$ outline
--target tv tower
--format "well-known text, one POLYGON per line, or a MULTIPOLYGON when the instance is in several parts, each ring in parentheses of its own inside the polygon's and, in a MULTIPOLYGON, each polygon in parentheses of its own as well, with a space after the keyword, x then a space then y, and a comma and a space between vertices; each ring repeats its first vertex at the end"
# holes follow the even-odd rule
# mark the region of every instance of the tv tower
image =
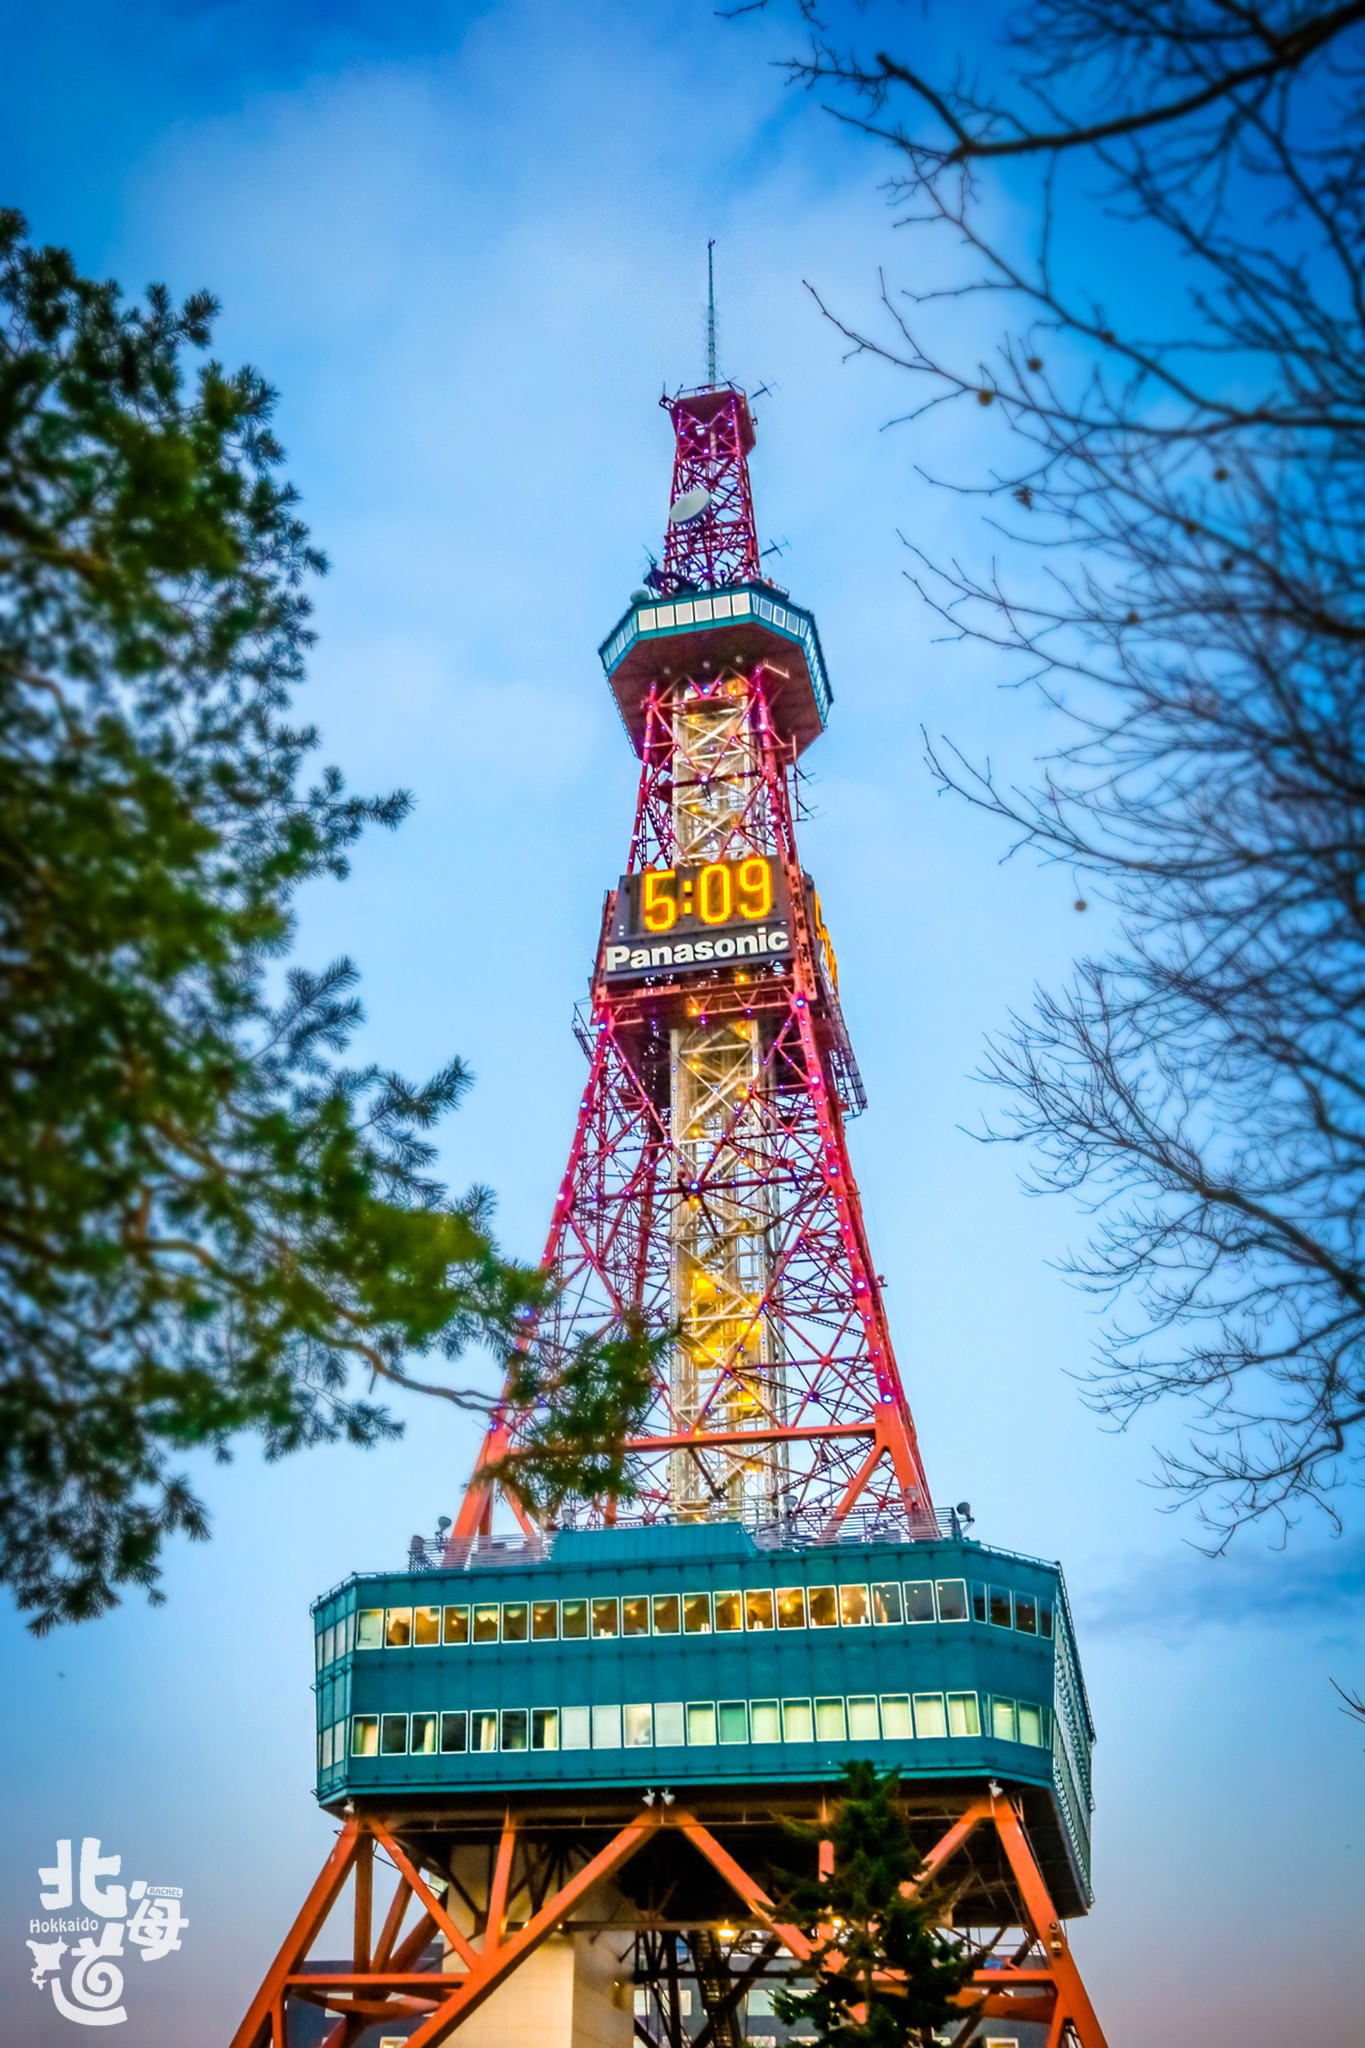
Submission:
POLYGON ((796 763, 824 729, 832 698, 815 620, 762 571, 747 464, 756 436, 746 393, 718 376, 709 247, 708 380, 663 399, 675 439, 664 556, 599 650, 641 776, 623 872, 606 897, 580 1036, 589 1066, 543 1257, 556 1291, 534 1340, 550 1384, 584 1340, 644 1328, 659 1337, 660 1362, 645 1420, 626 1442, 629 1496, 578 1500, 543 1527, 515 1475, 535 1420, 508 1399, 494 1417, 457 1516, 395 1570, 353 1575, 316 1603, 319 1801, 340 1827, 332 1853, 237 2034, 232 2048, 347 2047, 387 2033, 422 2048, 457 2037, 468 2048, 736 2044, 745 2002, 807 1959, 811 1946, 783 1917, 774 1874, 793 1859, 783 1820, 822 1817, 852 1756, 898 1768, 935 1909, 977 1960, 957 2043, 1009 2022, 1042 2024, 1048 2047, 1105 2048, 1064 1927, 1089 1907, 1091 1724, 1060 1567, 974 1542, 967 1509, 935 1509, 893 1347, 844 1131, 865 1100, 840 1006, 838 968, 818 893, 797 849, 796 763), (349 1886, 345 1961, 336 1962, 338 1901, 349 1886))

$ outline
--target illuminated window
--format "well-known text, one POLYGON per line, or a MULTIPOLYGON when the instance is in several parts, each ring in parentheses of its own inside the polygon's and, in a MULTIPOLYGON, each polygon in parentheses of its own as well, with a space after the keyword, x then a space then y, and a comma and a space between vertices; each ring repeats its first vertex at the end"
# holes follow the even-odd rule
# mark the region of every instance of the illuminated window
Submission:
POLYGON ((947 1697, 948 1723, 949 1734, 953 1736, 978 1736, 981 1731, 977 1698, 975 1693, 950 1693, 947 1697))
POLYGON ((939 1619, 943 1622, 955 1622, 968 1620, 966 1582, 959 1579, 938 1580, 936 1589, 939 1619))
POLYGON ((470 1715, 470 1749, 479 1752, 495 1752, 498 1745, 499 1716, 497 1710, 474 1710, 470 1715))
POLYGON ((460 1645, 467 1644, 469 1639, 469 1609, 467 1605, 446 1606, 444 1610, 443 1641, 446 1645, 460 1645))
POLYGON ((443 1754, 463 1753, 467 1746, 467 1715, 463 1712, 443 1712, 440 1717, 440 1747, 443 1754))
POLYGON ((507 1642, 523 1642, 528 1639, 529 1611, 527 1602, 504 1603, 502 1610, 502 1641, 507 1642))
POLYGON ((630 1748, 651 1747, 653 1740, 653 1717, 651 1705, 647 1703, 637 1704, 627 1704, 624 1709, 624 1745, 630 1748))
POLYGON ((683 1704, 678 1702, 654 1703, 654 1726, 655 1746, 682 1746, 685 1736, 683 1704))
POLYGON ((404 1714, 385 1713, 380 1718, 380 1754, 386 1756, 406 1754, 408 1746, 408 1717, 404 1714))
POLYGON ((779 1708, 776 1700, 752 1702, 750 1709, 752 1739, 756 1744, 781 1741, 781 1729, 779 1708))
POLYGON ((386 1613, 385 1636, 386 1647, 406 1647, 411 1643, 412 1623, 412 1610, 408 1608, 389 1608, 386 1613))
POLYGON ((1012 1627, 1012 1604, 1009 1590, 991 1586, 989 1593, 989 1618, 992 1625, 1004 1628, 1012 1627))
POLYGON ((812 1587, 809 1592, 809 1620, 812 1628, 838 1626, 838 1593, 836 1587, 823 1587, 812 1587))
POLYGON ((559 1712, 555 1709, 538 1709, 532 1711, 531 1724, 531 1745, 534 1750, 557 1750, 559 1746, 559 1712))
POLYGON ((898 1624, 903 1620, 903 1606, 901 1588, 897 1581, 872 1585, 872 1613, 874 1623, 879 1625, 898 1624))
POLYGON ((909 1740, 913 1733, 909 1695, 881 1695, 881 1715, 883 1738, 887 1740, 909 1740))
POLYGON ((686 1711, 687 1741, 690 1746, 715 1746, 717 1738, 715 1704, 708 1702, 692 1702, 687 1704, 686 1711))
POLYGON ((653 1632, 657 1635, 677 1634, 681 1627, 681 1602, 678 1594, 654 1595, 652 1603, 652 1620, 653 1632))
POLYGON ((846 1627, 869 1625, 871 1618, 869 1592, 867 1585, 844 1585, 839 1588, 839 1603, 841 1624, 846 1627))
POLYGON ((622 1598, 622 1633, 626 1636, 647 1636, 650 1632, 649 1598, 646 1594, 622 1598))
POLYGON ((745 1597, 745 1624, 748 1629, 761 1631, 774 1629, 774 1595, 770 1589, 749 1590, 745 1597))
POLYGON ((472 1621, 472 1640, 475 1645, 496 1643, 499 1639, 500 1610, 498 1603, 480 1603, 473 1606, 472 1621))
POLYGON ((1016 1704, 1012 1699, 993 1698, 991 1703, 992 1711, 992 1732, 996 1739, 1014 1742, 1017 1738, 1016 1715, 1016 1704))
POLYGON ((410 1749, 412 1754, 429 1755, 437 1753, 437 1715, 433 1713, 414 1713, 411 1717, 410 1749))
POLYGON ((735 1744, 746 1743, 749 1737, 747 1704, 742 1701, 723 1701, 718 1704, 717 1714, 719 1739, 721 1744, 735 1744))
POLYGON ((936 1739, 946 1737, 948 1731, 944 1700, 942 1694, 914 1694, 914 1715, 916 1736, 920 1739, 936 1739))
POLYGON ((523 1709, 503 1709, 501 1715, 500 1744, 503 1751, 526 1751, 529 1743, 529 1713, 523 1709))
POLYGON ((561 1635, 565 1640, 586 1639, 588 1632, 588 1610, 586 1600, 580 1599, 565 1600, 561 1604, 561 1635))
POLYGON ((615 1597, 604 1597, 591 1600, 591 1624, 593 1637, 599 1639, 614 1638, 620 1633, 619 1602, 615 1597))
POLYGON ((804 1587, 778 1588, 777 1595, 777 1619, 779 1629, 805 1628, 806 1624, 806 1600, 804 1587))
POLYGON ((684 1632, 704 1634, 711 1632, 711 1606, 709 1593, 692 1593, 683 1595, 684 1632))
POLYGON ((1037 1634, 1037 1603, 1035 1598, 1018 1593, 1015 1598, 1015 1626, 1018 1631, 1033 1634, 1037 1634))
POLYGON ((622 1720, 620 1704, 609 1703, 592 1705, 592 1748, 597 1749, 619 1749, 622 1745, 622 1720))
POLYGON ((566 1750, 582 1750, 591 1747, 591 1710, 585 1706, 563 1708, 560 1719, 562 1747, 566 1750))
POLYGON ((355 1757, 372 1757, 378 1754, 378 1716, 360 1715, 352 1718, 351 1754, 355 1757))
POLYGON ((850 1696, 848 1702, 848 1738, 853 1741, 876 1741, 880 1739, 880 1724, 876 1696, 850 1696))
POLYGON ((414 1622, 413 1639, 416 1646, 433 1646, 439 1644, 441 1627, 441 1611, 439 1607, 419 1607, 414 1610, 414 1622))
POLYGON ((845 1704, 842 1697, 832 1698, 816 1698, 815 1705, 815 1726, 817 1738, 822 1741, 844 1741, 846 1737, 845 1704))
POLYGON ((811 1702, 807 1699, 783 1699, 782 1705, 783 1738, 785 1742, 808 1742, 814 1740, 814 1728, 811 1702))
POLYGON ((714 1624, 717 1632, 731 1632, 740 1630, 743 1626, 742 1597, 738 1591, 725 1591, 714 1594, 714 1624))
POLYGON ((1018 1708, 1018 1738, 1021 1743, 1036 1747, 1044 1747, 1043 1719, 1041 1710, 1038 1706, 1020 1702, 1018 1708))
POLYGON ((911 1623, 931 1623, 936 1619, 933 1581, 907 1581, 905 1587, 907 1621, 911 1623))
POLYGON ((532 1636, 535 1641, 552 1641, 558 1638, 558 1603, 552 1600, 532 1602, 532 1636))

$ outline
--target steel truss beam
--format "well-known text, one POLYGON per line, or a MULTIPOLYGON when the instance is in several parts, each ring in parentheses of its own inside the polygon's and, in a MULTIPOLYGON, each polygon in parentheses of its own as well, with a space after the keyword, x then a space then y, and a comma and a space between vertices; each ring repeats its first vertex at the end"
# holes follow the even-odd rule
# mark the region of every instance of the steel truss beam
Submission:
MULTIPOLYGON (((417 2020, 407 2048, 438 2048, 553 1934, 580 1924, 575 1916, 593 1892, 663 1834, 684 1838, 724 1881, 738 1903, 745 1941, 760 1936, 758 1956, 736 1952, 732 1933, 722 1981, 716 1982, 720 1922, 687 1929, 696 1955, 702 1936, 708 1985, 708 2043, 717 2048, 743 1991, 775 1959, 808 1964, 813 1945, 698 1815, 659 1806, 625 1820, 596 1852, 571 1858, 539 1836, 544 1815, 522 1818, 509 1808, 498 1833, 483 1905, 451 1879, 425 1874, 402 1840, 403 1818, 350 1815, 233 2040, 230 2048, 295 2048, 290 2014, 301 2004, 323 2010, 336 2021, 323 2048, 348 2048, 377 2020, 417 2020), (310 1957, 351 1884, 350 1966, 309 1966, 310 1957), (375 1858, 388 1864, 396 1883, 381 1924, 375 1928, 375 1858), (429 1960, 433 1944, 443 1951, 440 1968, 429 1960)), ((985 2020, 1045 2023, 1050 2048, 1106 2048, 1106 2042, 1014 1802, 1004 1795, 984 1795, 965 1805, 926 1854, 913 1888, 938 1904, 951 1895, 953 1871, 983 1832, 994 1837, 1012 1878, 1016 1927, 1023 1934, 1003 1956, 997 1950, 1006 1930, 979 1947, 979 1966, 959 1998, 965 2017, 956 2042, 972 2041, 985 2020)), ((654 1980, 670 2023, 670 2048, 677 2048, 679 2000, 676 1949, 656 1925, 641 1928, 641 1955, 654 1958, 654 1980)), ((829 1869, 828 1844, 822 1844, 821 1869, 829 1869)))

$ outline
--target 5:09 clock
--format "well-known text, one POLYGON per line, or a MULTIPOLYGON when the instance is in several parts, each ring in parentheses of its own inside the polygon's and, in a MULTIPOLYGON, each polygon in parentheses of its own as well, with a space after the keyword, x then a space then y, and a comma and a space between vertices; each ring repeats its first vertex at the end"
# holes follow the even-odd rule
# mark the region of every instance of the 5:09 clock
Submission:
POLYGON ((652 938, 762 923, 785 915, 788 900, 782 864, 771 856, 753 854, 740 859, 664 869, 647 869, 622 878, 618 893, 613 935, 625 940, 652 938))

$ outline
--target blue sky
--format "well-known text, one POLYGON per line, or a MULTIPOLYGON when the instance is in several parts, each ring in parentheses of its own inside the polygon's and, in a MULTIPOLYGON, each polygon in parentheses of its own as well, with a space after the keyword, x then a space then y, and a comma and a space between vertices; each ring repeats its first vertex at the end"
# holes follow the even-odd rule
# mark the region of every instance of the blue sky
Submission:
MULTIPOLYGON (((479 1082, 445 1139, 450 1179, 495 1186, 504 1240, 528 1257, 540 1249, 582 1079, 569 1013, 583 992, 600 902, 625 853, 635 772, 594 655, 662 532, 671 446, 659 390, 701 374, 705 240, 718 237, 722 367, 774 394, 761 402, 753 479, 763 535, 789 541, 778 573, 817 614, 837 696, 829 731, 813 755, 805 850, 838 945, 849 1020, 871 1100, 852 1142, 902 1365, 939 1496, 973 1500, 984 1539, 1065 1561, 1097 1719, 1096 1909, 1075 1940, 1114 2044, 1160 2038, 1225 2048, 1296 2037, 1334 2048, 1359 2035, 1351 1971, 1365 1840, 1363 1736, 1339 1713, 1329 1679, 1362 1682, 1360 1517, 1339 1542, 1307 1525, 1278 1553, 1254 1536, 1209 1562, 1149 1486, 1152 1430, 1107 1435, 1076 1395, 1093 1336, 1090 1306, 1054 1270, 1079 1220, 1019 1192, 1017 1156, 971 1141, 985 1105, 971 1077, 986 1032, 1102 935, 1065 873, 1003 863, 991 827, 934 794, 922 764, 921 725, 1022 769, 1049 739, 1045 717, 976 651, 943 642, 906 580, 902 534, 982 559, 980 510, 923 482, 960 455, 954 417, 882 432, 906 398, 893 372, 843 355, 802 282, 856 314, 872 305, 879 265, 902 277, 933 261, 895 229, 877 188, 886 166, 770 68, 791 35, 767 20, 727 27, 703 4, 229 5, 48 3, 0 13, 9 60, 0 76, 2 195, 92 273, 218 293, 223 357, 256 363, 282 391, 279 425, 313 530, 331 557, 305 709, 354 784, 413 788, 416 816, 304 905, 299 950, 314 965, 345 949, 364 969, 367 1053, 418 1074, 459 1050, 479 1082)), ((22 1937, 56 1836, 98 1834, 151 1880, 186 1886, 186 1948, 138 1983, 128 2048, 225 2037, 327 1846, 311 1795, 310 1598, 353 1570, 400 1562, 411 1532, 454 1510, 472 1440, 452 1416, 414 1407, 403 1444, 263 1467, 252 1448, 204 1475, 214 1541, 171 1553, 162 1610, 132 1602, 102 1624, 35 1644, 5 1618, 0 1723, 10 1791, 0 1871, 0 2036, 46 2045, 22 1937)), ((953 315, 963 342, 988 354, 995 330, 970 303, 953 315)), ((951 21, 904 12, 905 31, 951 49, 951 21)), ((1102 278, 1113 259, 1101 240, 1073 251, 1102 278)), ((990 201, 1007 233, 1023 222, 1006 194, 990 201)))

